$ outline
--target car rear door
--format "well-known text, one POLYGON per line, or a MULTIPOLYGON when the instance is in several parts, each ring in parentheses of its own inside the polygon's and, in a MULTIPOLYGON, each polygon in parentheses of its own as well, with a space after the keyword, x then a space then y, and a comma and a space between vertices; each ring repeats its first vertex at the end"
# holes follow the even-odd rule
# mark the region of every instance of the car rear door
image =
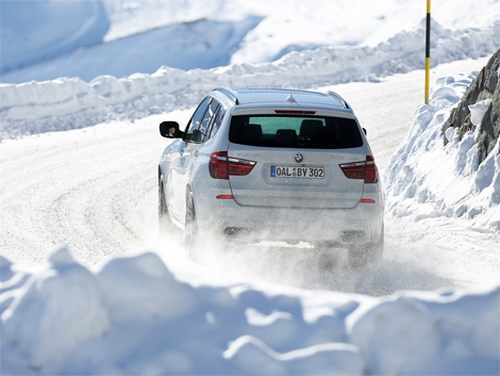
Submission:
MULTIPOLYGON (((362 142, 355 143, 356 147, 336 148, 325 144, 327 148, 323 148, 312 139, 314 135, 310 135, 304 129, 291 123, 297 123, 298 119, 272 119, 273 123, 278 120, 279 125, 270 126, 266 117, 249 117, 239 124, 232 125, 251 129, 242 132, 249 134, 235 136, 230 134, 230 145, 228 151, 229 156, 256 162, 255 166, 247 176, 230 176, 230 184, 235 201, 241 205, 275 207, 312 208, 351 208, 357 206, 363 195, 364 179, 348 179, 340 167, 341 164, 366 161, 366 152, 362 142), (267 139, 261 142, 254 140, 262 138, 267 139)), ((318 142, 327 135, 321 133, 318 142)), ((317 119, 301 119, 303 124, 306 120, 318 120, 317 119)))

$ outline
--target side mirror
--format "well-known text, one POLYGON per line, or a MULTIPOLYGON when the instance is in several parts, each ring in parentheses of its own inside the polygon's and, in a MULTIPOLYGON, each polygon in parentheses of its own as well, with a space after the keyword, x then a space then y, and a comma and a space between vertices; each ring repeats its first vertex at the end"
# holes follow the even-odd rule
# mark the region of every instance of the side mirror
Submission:
POLYGON ((177 122, 173 121, 165 121, 161 123, 160 122, 159 129, 160 133, 163 137, 170 138, 178 138, 183 136, 179 130, 179 125, 177 122))
POLYGON ((367 131, 366 128, 362 127, 364 128, 362 128, 365 135, 367 135, 367 131))

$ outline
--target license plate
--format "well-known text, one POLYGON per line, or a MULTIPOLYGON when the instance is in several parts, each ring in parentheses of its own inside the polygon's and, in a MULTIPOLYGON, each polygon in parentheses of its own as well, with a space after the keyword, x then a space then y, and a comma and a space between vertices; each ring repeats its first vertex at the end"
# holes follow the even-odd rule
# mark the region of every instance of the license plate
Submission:
POLYGON ((315 179, 323 179, 325 176, 325 167, 314 167, 292 166, 271 166, 270 171, 270 176, 274 178, 292 178, 315 179))

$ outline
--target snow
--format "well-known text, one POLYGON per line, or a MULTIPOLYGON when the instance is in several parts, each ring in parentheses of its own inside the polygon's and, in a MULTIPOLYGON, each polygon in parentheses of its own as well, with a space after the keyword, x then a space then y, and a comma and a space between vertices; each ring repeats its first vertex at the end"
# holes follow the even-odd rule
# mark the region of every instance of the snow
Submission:
POLYGON ((480 126, 484 116, 492 103, 492 99, 488 99, 481 101, 469 106, 469 108, 471 115, 471 120, 472 124, 476 126, 476 130, 480 130, 480 126))
POLYGON ((443 289, 432 293, 404 292, 381 298, 321 291, 289 290, 285 293, 246 284, 219 287, 206 285, 196 286, 177 280, 156 254, 148 252, 132 257, 115 258, 94 273, 72 260, 68 250, 61 247, 33 274, 2 259, 2 277, 14 282, 2 287, 2 366, 4 372, 19 374, 335 374, 343 375, 368 374, 448 374, 469 373, 494 374, 498 371, 500 287, 462 291, 443 289))
MULTIPOLYGON (((324 47, 311 51, 293 52, 274 62, 258 64, 238 64, 204 70, 198 69, 185 71, 165 66, 161 67, 151 75, 138 73, 122 78, 106 75, 97 77, 88 83, 77 77, 56 79, 52 81, 34 81, 17 84, 1 84, 0 100, 2 104, 0 136, 4 138, 42 132, 80 128, 111 120, 135 119, 180 108, 194 107, 208 91, 218 86, 288 87, 307 88, 356 81, 379 81, 381 77, 397 73, 405 73, 424 65, 424 53, 418 42, 424 40, 424 28, 415 31, 398 33, 394 37, 374 48, 368 47, 351 48, 339 47, 324 47)), ((443 29, 436 37, 437 48, 431 52, 435 63, 444 63, 460 59, 488 56, 500 43, 500 21, 492 28, 483 31, 469 30, 465 35, 462 31, 452 32, 443 29)), ((123 56, 117 55, 111 46, 111 54, 116 56, 104 60, 127 61, 123 56)), ((87 65, 102 66, 102 61, 92 65, 82 59, 82 71, 89 71, 87 65)), ((57 70, 64 72, 64 62, 56 60, 52 66, 57 66, 57 70)))
MULTIPOLYGON (((471 228, 500 230, 500 183, 500 153, 492 152, 479 167, 475 139, 478 135, 478 131, 468 133, 460 140, 456 129, 447 130, 446 136, 449 142, 445 147, 442 132, 442 127, 452 108, 456 105, 475 76, 471 75, 453 75, 439 78, 431 93, 429 104, 420 106, 417 110, 414 124, 406 139, 392 157, 386 176, 387 196, 386 207, 390 213, 399 216, 410 215, 417 218, 447 216, 465 220, 471 228), (429 169, 429 165, 435 165, 434 169, 429 169)), ((479 127, 482 118, 491 104, 491 99, 482 101, 470 106, 472 123, 479 127)))
POLYGON ((422 104, 423 73, 421 5, 411 1, 383 0, 371 8, 359 0, 327 2, 290 0, 289 7, 277 7, 265 0, 200 2, 127 1, 17 2, 2 0, 2 82, 0 86, 0 288, 0 374, 500 374, 500 330, 500 165, 499 144, 480 165, 474 143, 479 122, 492 102, 483 100, 469 107, 475 129, 460 139, 452 128, 442 135, 441 127, 467 87, 500 43, 500 2, 442 1, 435 5, 433 38, 433 85, 429 104, 422 104), (156 161, 165 144, 158 135, 157 124, 166 117, 184 122, 198 101, 212 87, 246 85, 308 88, 339 91, 350 102, 367 131, 386 190, 386 240, 385 261, 371 268, 351 271, 340 258, 311 257, 308 247, 254 248, 251 254, 216 252, 206 265, 192 265, 183 258, 178 233, 162 240, 156 236, 156 161), (145 54, 163 38, 170 43, 173 59, 145 54), (22 3, 38 9, 38 23, 21 12, 10 20, 12 9, 22 10, 22 3), (204 43, 191 43, 204 34, 218 49, 203 49, 204 43), (200 59, 198 70, 186 65, 203 51, 207 59, 200 59), (32 65, 22 70, 5 70, 21 60, 32 65), (11 40, 29 35, 39 36, 17 46, 11 40), (50 17, 68 21, 51 28, 50 17), (165 62, 177 60, 177 69, 165 62))
MULTIPOLYGON (((364 0, 311 1, 289 0, 284 8, 279 0, 230 1, 214 0, 208 5, 202 0, 177 1, 169 4, 159 0, 150 0, 138 2, 113 0, 105 1, 83 1, 21 2, 14 0, 1 0, 2 13, 8 21, 0 23, 2 61, 0 71, 0 82, 11 83, 51 80, 63 77, 78 77, 88 83, 102 74, 120 78, 137 73, 153 74, 163 66, 185 70, 196 68, 208 69, 231 64, 248 75, 248 68, 255 72, 255 64, 270 63, 285 56, 289 52, 298 52, 286 65, 310 65, 314 60, 329 81, 333 76, 343 82, 412 70, 417 66, 424 67, 424 28, 426 12, 425 5, 415 1, 381 0, 367 6, 364 0), (48 33, 46 24, 53 22, 60 25, 61 33, 74 31, 71 38, 58 38, 57 33, 48 33), (9 16, 14 9, 25 12, 14 19, 23 21, 20 25, 9 16), (327 50, 317 56, 310 52, 301 58, 303 53, 317 48, 327 50), (333 64, 338 68, 330 72, 324 69, 323 64, 333 64), (65 17, 61 10, 71 8, 71 17, 65 17), (29 14, 37 14, 37 21, 32 23, 29 14), (102 6, 108 10, 108 17, 102 13, 102 6), (46 40, 38 41, 37 35, 44 35, 46 40), (22 27, 22 32, 17 33, 17 27, 22 27), (49 56, 47 45, 52 49, 49 56)), ((458 10, 454 0, 440 0, 433 8, 432 64, 488 55, 500 45, 500 3, 494 0, 482 1, 480 8, 475 0, 461 0, 458 10)), ((251 84, 266 85, 259 77, 252 79, 251 84)), ((295 73, 311 75, 301 69, 295 73)), ((169 75, 179 75, 177 71, 171 70, 169 75)), ((260 71, 272 70, 272 65, 260 71)), ((162 104, 168 102, 168 98, 162 98, 162 104)))
POLYGON ((101 1, 87 1, 75 0, 71 2, 59 1, 48 2, 36 1, 24 2, 8 0, 3 0, 0 4, 1 29, 0 48, 2 55, 0 72, 3 73, 45 60, 53 58, 76 49, 91 46, 102 41, 109 29, 110 24, 101 1), (58 26, 46 27, 54 24, 58 26))

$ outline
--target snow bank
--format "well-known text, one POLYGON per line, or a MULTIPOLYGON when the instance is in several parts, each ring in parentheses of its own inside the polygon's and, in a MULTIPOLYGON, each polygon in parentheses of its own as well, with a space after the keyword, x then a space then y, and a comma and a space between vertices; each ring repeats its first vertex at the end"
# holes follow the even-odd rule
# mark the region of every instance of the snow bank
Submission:
MULTIPOLYGON (((452 108, 458 103, 478 72, 469 75, 457 74, 439 78, 432 89, 429 104, 420 106, 417 110, 415 121, 406 138, 392 157, 385 178, 387 193, 386 208, 388 212, 397 217, 413 216, 416 220, 442 216, 456 218, 467 222, 467 226, 481 230, 500 231, 500 157, 498 144, 483 162, 479 165, 478 150, 475 141, 479 134, 478 126, 475 132, 470 131, 460 139, 457 128, 447 128, 446 135, 449 143, 444 147, 442 128, 452 108)), ((491 100, 485 100, 470 106, 472 121, 475 125, 480 124, 485 112, 491 104, 491 100)))
POLYGON ((34 272, 0 257, 1 374, 308 374, 362 375, 367 374, 499 374, 500 287, 478 291, 443 290, 425 293, 401 292, 392 296, 377 298, 349 294, 296 291, 265 291, 247 284, 224 287, 194 286, 177 280, 154 253, 146 253, 132 257, 113 259, 95 273, 74 262, 66 248, 53 253, 45 266, 34 272))
MULTIPOLYGON (((101 76, 88 83, 78 78, 61 78, 53 81, 16 84, 0 84, 0 138, 12 138, 27 134, 87 127, 103 121, 123 119, 135 119, 158 113, 195 106, 208 91, 217 86, 239 87, 244 86, 308 88, 345 82, 369 80, 375 81, 380 77, 396 73, 406 72, 424 67, 424 27, 411 32, 403 32, 376 47, 351 48, 341 47, 320 48, 314 51, 292 52, 274 63, 232 65, 208 70, 197 69, 185 71, 164 66, 152 75, 136 74, 123 78, 101 76)), ((489 55, 500 45, 500 20, 491 28, 453 31, 434 26, 432 54, 434 64, 489 55)))

